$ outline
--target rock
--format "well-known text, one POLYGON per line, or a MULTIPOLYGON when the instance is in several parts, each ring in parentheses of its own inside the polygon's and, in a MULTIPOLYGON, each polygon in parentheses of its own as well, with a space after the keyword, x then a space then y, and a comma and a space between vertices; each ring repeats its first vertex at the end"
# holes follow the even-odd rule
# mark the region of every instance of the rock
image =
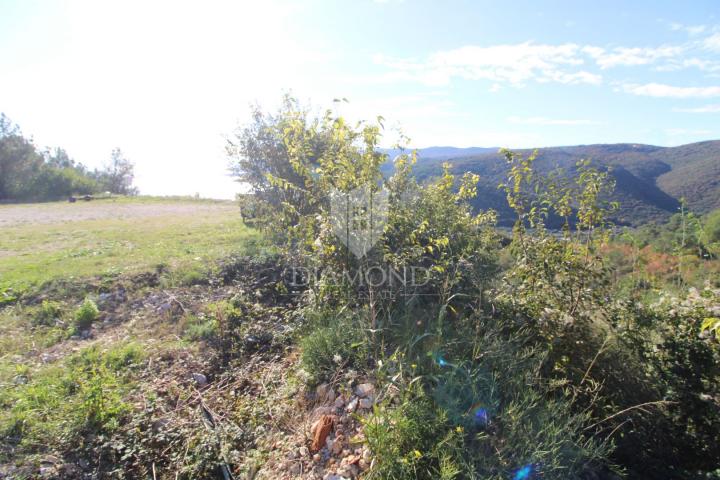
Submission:
POLYGON ((319 453, 315 453, 312 458, 314 463, 319 463, 322 459, 321 455, 319 453))
POLYGON ((295 475, 299 474, 301 470, 301 467, 299 463, 295 462, 294 462, 290 465, 289 470, 289 472, 295 475))
POLYGON ((339 475, 328 473, 323 478, 323 480, 347 480, 347 479, 339 475))
POLYGON ((204 374, 200 373, 192 373, 192 377, 196 384, 201 387, 206 385, 207 383, 207 378, 204 374))
POLYGON ((169 425, 170 421, 170 419, 166 418, 162 418, 157 420, 152 423, 152 428, 155 433, 158 433, 162 431, 169 425))
POLYGON ((355 389, 355 394, 361 398, 365 398, 370 397, 374 395, 374 385, 370 383, 364 383, 358 385, 355 389))
POLYGON ((339 409, 344 408, 345 404, 344 400, 342 396, 338 396, 335 400, 334 405, 334 407, 339 409))
POLYGON ((59 472, 67 478, 76 478, 80 477, 81 473, 80 468, 76 465, 71 463, 67 463, 59 466, 59 472))
POLYGON ((312 415, 314 417, 320 417, 330 415, 334 413, 334 411, 333 407, 325 406, 321 406, 314 409, 312 415))
POLYGON ((91 333, 90 330, 84 330, 80 332, 80 338, 84 340, 88 339, 91 337, 91 333))
POLYGON ((45 455, 40 461, 41 464, 54 465, 60 463, 60 459, 57 457, 53 455, 45 455))
POLYGON ((359 402, 358 398, 353 398, 348 404, 346 408, 347 413, 351 413, 355 411, 359 402))
POLYGON ((53 467, 49 466, 41 466, 39 469, 39 473, 40 477, 44 478, 48 478, 52 477, 55 473, 55 469, 53 467))
POLYGON ((364 409, 366 410, 371 408, 373 403, 371 399, 367 398, 364 398, 359 401, 359 407, 360 409, 364 409))
POLYGON ((343 446, 344 436, 340 435, 335 438, 332 445, 332 448, 329 448, 330 452, 335 455, 339 455, 343 450, 343 446))
POLYGON ((344 477, 355 478, 359 474, 359 470, 357 466, 353 465, 344 465, 339 468, 337 472, 340 475, 344 477))
POLYGON ((16 385, 23 385, 28 383, 28 377, 25 375, 16 375, 13 379, 13 383, 16 385))
POLYGON ((309 454, 309 450, 307 447, 303 446, 298 450, 299 455, 302 457, 307 457, 309 454))
POLYGON ((315 427, 312 432, 313 439, 311 449, 314 452, 319 451, 325 443, 328 436, 332 429, 334 424, 334 417, 327 415, 323 415, 315 425, 315 427))
POLYGON ((364 449, 362 455, 362 459, 369 464, 372 458, 372 455, 369 449, 364 449))
POLYGON ((98 297, 98 305, 102 307, 103 306, 113 297, 110 293, 101 293, 98 297))
POLYGON ((332 388, 327 384, 325 383, 318 386, 316 390, 316 394, 317 400, 321 403, 331 403, 335 401, 336 394, 332 388))

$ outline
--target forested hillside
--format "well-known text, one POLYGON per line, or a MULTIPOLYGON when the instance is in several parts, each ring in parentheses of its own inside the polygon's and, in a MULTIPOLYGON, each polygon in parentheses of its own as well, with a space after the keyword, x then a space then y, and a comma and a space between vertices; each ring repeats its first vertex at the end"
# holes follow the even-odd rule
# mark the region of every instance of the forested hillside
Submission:
MULTIPOLYGON (((615 199, 621 203, 615 219, 617 223, 636 226, 652 221, 664 221, 679 209, 681 197, 685 199, 690 210, 700 213, 706 213, 720 206, 720 141, 710 141, 668 148, 648 145, 628 144, 590 145, 545 148, 539 149, 535 166, 541 172, 548 172, 557 168, 564 169, 569 176, 574 175, 577 161, 587 159, 600 168, 611 167, 611 173, 616 182, 615 199)), ((478 196, 473 203, 478 208, 492 208, 498 211, 500 224, 508 226, 513 223, 514 217, 497 185, 507 174, 507 165, 498 151, 465 155, 462 148, 457 152, 447 151, 446 155, 424 154, 425 150, 419 150, 416 174, 423 179, 440 175, 443 162, 450 162, 455 173, 469 171, 480 175, 478 196)), ((522 155, 530 155, 533 150, 519 150, 522 155)))

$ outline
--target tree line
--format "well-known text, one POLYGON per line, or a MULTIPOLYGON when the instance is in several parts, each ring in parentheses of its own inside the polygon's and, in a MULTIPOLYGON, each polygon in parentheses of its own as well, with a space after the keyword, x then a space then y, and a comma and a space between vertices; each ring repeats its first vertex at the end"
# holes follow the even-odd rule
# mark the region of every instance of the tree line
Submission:
POLYGON ((135 195, 139 191, 133 186, 134 172, 134 164, 125 157, 119 148, 113 149, 109 161, 100 169, 91 170, 83 164, 72 159, 63 148, 38 148, 32 138, 24 135, 19 127, 3 113, 0 116, 0 201, 39 201, 56 200, 76 195, 94 194, 100 192, 108 192, 125 195, 135 195))

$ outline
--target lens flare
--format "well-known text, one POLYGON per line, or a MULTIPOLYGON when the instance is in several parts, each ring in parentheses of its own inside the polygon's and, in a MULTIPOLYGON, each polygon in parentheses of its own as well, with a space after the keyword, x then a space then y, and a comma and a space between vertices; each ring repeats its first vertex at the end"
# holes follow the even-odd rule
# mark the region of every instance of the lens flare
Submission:
POLYGON ((453 365, 446 361, 441 353, 435 353, 434 358, 435 362, 441 367, 446 367, 451 366, 453 365))
POLYGON ((532 465, 526 465, 516 471, 513 480, 527 480, 531 478, 532 470, 532 465))
POLYGON ((475 423, 483 426, 487 426, 489 422, 489 414, 486 408, 485 408, 480 404, 475 404, 470 408, 469 412, 473 419, 475 423))

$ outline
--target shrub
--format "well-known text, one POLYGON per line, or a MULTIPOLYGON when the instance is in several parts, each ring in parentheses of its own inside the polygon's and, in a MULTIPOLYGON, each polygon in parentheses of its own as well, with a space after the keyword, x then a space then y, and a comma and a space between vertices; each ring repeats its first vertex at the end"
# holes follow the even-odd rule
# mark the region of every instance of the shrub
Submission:
POLYGON ((216 339, 219 331, 218 322, 213 318, 202 318, 191 315, 185 316, 184 337, 189 340, 196 341, 204 340, 206 341, 216 339))
POLYGON ((302 358, 302 365, 309 375, 312 381, 318 382, 330 379, 339 369, 350 368, 362 368, 367 366, 367 336, 357 321, 340 316, 329 316, 325 318, 323 323, 301 340, 302 358))
POLYGON ((91 298, 86 298, 80 306, 75 312, 74 319, 74 323, 76 330, 86 330, 99 318, 99 311, 95 302, 91 298))
POLYGON ((569 401, 563 397, 555 397, 539 373, 545 356, 531 344, 529 336, 521 331, 512 332, 488 319, 475 318, 476 325, 482 321, 483 331, 474 335, 461 324, 456 333, 446 336, 445 353, 431 352, 432 365, 416 364, 409 372, 402 367, 402 356, 390 359, 393 383, 404 386, 397 406, 387 403, 379 405, 365 424, 365 433, 377 463, 368 478, 421 479, 508 479, 524 468, 534 475, 526 478, 567 479, 596 474, 607 461, 609 446, 585 433, 584 428, 589 420, 587 414, 574 414, 569 401), (483 353, 477 361, 470 361, 472 351, 483 353))
POLYGON ((31 317, 31 324, 34 326, 54 326, 57 320, 60 319, 63 313, 62 305, 57 302, 47 300, 43 300, 41 304, 33 313, 31 317))

